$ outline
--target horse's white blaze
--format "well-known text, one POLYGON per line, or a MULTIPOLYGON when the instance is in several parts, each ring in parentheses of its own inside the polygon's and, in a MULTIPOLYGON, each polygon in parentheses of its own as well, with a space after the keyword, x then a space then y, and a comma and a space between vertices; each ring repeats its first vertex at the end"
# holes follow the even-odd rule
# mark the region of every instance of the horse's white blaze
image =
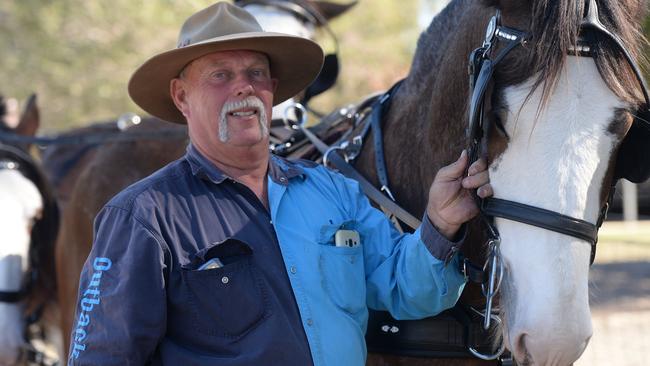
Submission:
MULTIPOLYGON (((0 291, 15 291, 20 289, 24 273, 27 267, 30 236, 30 223, 42 208, 42 199, 38 190, 34 184, 15 170, 0 170, 0 231, 2 235, 0 249, 0 291)), ((23 341, 22 311, 20 305, 0 302, 0 365, 13 363, 18 354, 18 350, 23 341)))
MULTIPOLYGON (((312 39, 315 34, 315 26, 311 23, 302 21, 289 11, 274 7, 255 4, 251 4, 244 7, 246 11, 250 12, 256 19, 263 29, 267 31, 289 34, 305 38, 312 39)), ((273 109, 272 119, 279 120, 285 118, 285 110, 292 107, 295 102, 293 97, 275 106, 273 109)), ((292 108, 286 117, 297 122, 297 117, 292 108)))
MULTIPOLYGON (((509 110, 504 126, 511 139, 505 152, 491 164, 489 174, 495 197, 506 199, 548 209, 595 223, 599 214, 600 190, 617 137, 607 131, 617 109, 625 104, 611 92, 601 78, 591 58, 568 57, 557 87, 550 98, 547 108, 535 119, 542 92, 537 90, 526 104, 522 104, 531 89, 531 81, 505 89, 504 96, 509 110)), ((504 284, 502 304, 506 313, 507 332, 505 340, 521 361, 528 355, 536 364, 568 365, 580 356, 592 333, 588 299, 588 277, 590 245, 586 242, 565 235, 504 219, 496 219, 502 239, 501 251, 507 267, 508 283, 504 284)))

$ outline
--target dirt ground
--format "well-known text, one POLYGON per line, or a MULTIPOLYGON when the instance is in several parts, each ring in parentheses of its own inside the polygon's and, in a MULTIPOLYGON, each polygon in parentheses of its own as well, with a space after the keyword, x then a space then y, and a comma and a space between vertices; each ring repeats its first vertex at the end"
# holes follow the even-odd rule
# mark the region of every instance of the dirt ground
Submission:
POLYGON ((589 345, 576 365, 581 366, 597 366, 604 365, 629 366, 646 365, 650 364, 650 302, 650 221, 644 221, 636 224, 627 224, 620 222, 606 222, 601 231, 596 262, 590 272, 590 297, 594 333, 589 345))

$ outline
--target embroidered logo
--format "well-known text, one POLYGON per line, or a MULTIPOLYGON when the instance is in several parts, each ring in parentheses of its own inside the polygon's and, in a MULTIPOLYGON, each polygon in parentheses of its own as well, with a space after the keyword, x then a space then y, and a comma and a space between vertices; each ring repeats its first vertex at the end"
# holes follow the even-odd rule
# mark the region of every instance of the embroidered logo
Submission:
POLYGON ((74 333, 74 342, 72 351, 70 357, 77 359, 86 348, 84 341, 87 335, 86 328, 89 324, 91 320, 90 314, 95 306, 100 303, 100 285, 102 273, 109 270, 112 266, 112 262, 109 258, 101 257, 96 257, 93 263, 93 267, 94 271, 90 283, 84 292, 80 301, 80 308, 78 321, 74 333))

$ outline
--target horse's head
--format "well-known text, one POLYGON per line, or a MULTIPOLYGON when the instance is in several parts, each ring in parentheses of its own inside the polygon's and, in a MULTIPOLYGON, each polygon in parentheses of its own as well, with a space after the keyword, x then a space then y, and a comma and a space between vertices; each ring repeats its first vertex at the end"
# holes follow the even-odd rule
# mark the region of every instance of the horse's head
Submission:
MULTIPOLYGON (((52 256, 51 248, 58 225, 58 213, 42 174, 36 163, 22 147, 0 143, 0 231, 3 237, 0 247, 0 364, 14 364, 24 341, 25 326, 24 321, 26 307, 31 307, 25 302, 31 300, 30 291, 43 288, 37 285, 42 279, 37 279, 37 283, 32 283, 32 288, 25 287, 34 279, 29 271, 33 269, 35 263, 40 262, 46 265, 40 255, 52 256), (46 242, 50 243, 49 248, 32 244, 46 242)), ((31 97, 17 124, 3 123, 1 132, 33 136, 38 126, 38 113, 35 103, 35 97, 31 97)), ((54 292, 41 291, 43 296, 52 296, 54 292)))
MULTIPOLYGON (((643 39, 638 30, 646 6, 637 0, 602 0, 592 1, 577 0, 545 1, 525 1, 503 0, 488 2, 501 11, 501 24, 527 32, 526 41, 516 47, 497 65, 485 107, 487 146, 490 178, 496 198, 552 211, 550 215, 525 208, 517 217, 508 217, 517 207, 499 208, 509 212, 505 215, 495 214, 495 223, 501 238, 500 251, 505 270, 500 303, 504 319, 504 340, 520 364, 564 365, 572 363, 582 354, 592 334, 588 292, 588 274, 592 252, 591 240, 572 232, 573 221, 587 222, 576 231, 588 231, 598 224, 616 178, 624 177, 639 181, 648 178, 648 165, 641 165, 647 154, 640 148, 648 135, 646 122, 636 118, 647 114, 640 85, 623 53, 626 49, 637 60, 643 39), (596 15, 605 30, 618 35, 621 45, 592 23, 596 15)), ((491 52, 496 55, 509 44, 507 40, 496 44, 491 52)))

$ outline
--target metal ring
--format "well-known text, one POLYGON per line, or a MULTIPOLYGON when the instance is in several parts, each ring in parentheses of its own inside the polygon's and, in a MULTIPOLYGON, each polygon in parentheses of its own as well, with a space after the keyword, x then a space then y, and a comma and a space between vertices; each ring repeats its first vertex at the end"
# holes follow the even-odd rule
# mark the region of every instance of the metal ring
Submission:
MULTIPOLYGON (((472 347, 468 345, 468 350, 471 354, 480 359, 485 360, 492 360, 496 359, 502 355, 505 350, 505 342, 502 335, 501 340, 501 345, 495 353, 491 354, 483 354, 478 351, 472 347)), ((501 321, 499 317, 494 314, 490 314, 489 318, 493 320, 497 325, 497 326, 501 325, 501 321)), ((479 314, 485 317, 485 315, 474 309, 470 308, 479 314)))
POLYGON ((328 164, 329 159, 328 158, 329 154, 337 150, 339 150, 343 152, 343 157, 347 163, 349 160, 347 154, 346 154, 344 149, 338 146, 331 146, 323 155, 323 165, 327 168, 328 164))
POLYGON ((306 123, 308 118, 306 109, 302 104, 298 103, 295 103, 285 108, 283 117, 283 121, 287 127, 295 129, 289 122, 288 113, 291 108, 296 109, 300 111, 300 117, 301 115, 300 121, 297 122, 298 125, 304 127, 306 123))

